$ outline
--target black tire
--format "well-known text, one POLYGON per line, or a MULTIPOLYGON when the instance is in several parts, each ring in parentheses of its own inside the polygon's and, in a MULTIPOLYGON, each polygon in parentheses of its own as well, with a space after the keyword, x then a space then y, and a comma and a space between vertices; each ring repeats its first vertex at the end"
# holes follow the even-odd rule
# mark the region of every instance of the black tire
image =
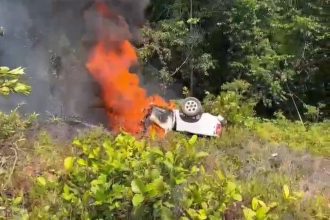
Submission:
POLYGON ((193 117, 198 115, 202 113, 202 106, 200 102, 197 98, 191 97, 187 97, 189 98, 184 99, 181 105, 181 110, 186 116, 193 117))

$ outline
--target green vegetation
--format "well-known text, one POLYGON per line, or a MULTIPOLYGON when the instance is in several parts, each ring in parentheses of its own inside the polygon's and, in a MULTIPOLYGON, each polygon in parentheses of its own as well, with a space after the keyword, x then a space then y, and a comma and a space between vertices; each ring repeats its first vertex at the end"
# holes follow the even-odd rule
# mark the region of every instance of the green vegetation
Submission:
MULTIPOLYGON (((54 139, 45 126, 41 126, 41 130, 36 129, 36 124, 21 118, 14 112, 9 116, 2 114, 1 119, 10 131, 18 124, 16 132, 9 132, 2 140, 1 154, 0 175, 1 180, 0 219, 128 219, 280 219, 288 217, 295 219, 327 219, 329 215, 329 199, 322 194, 304 195, 300 186, 305 177, 302 173, 315 172, 300 168, 288 170, 285 164, 291 162, 285 158, 282 165, 273 166, 268 157, 282 149, 279 145, 268 145, 258 140, 259 133, 240 125, 230 126, 221 139, 197 139, 196 135, 189 138, 179 134, 170 134, 166 140, 150 139, 137 139, 127 134, 112 135, 100 128, 81 134, 70 143, 66 144, 60 139, 54 139)), ((54 124, 63 130, 63 122, 54 124)), ((263 122, 258 125, 267 128, 263 122)))
POLYGON ((145 68, 144 75, 157 77, 166 88, 170 88, 173 83, 178 82, 188 88, 193 94, 201 99, 205 97, 205 91, 215 96, 225 90, 222 85, 233 82, 238 79, 246 81, 250 85, 250 89, 243 94, 244 99, 254 99, 258 104, 257 114, 281 109, 290 118, 298 118, 297 109, 302 113, 319 113, 315 119, 320 120, 329 116, 329 68, 329 57, 327 48, 329 36, 329 9, 326 5, 328 1, 316 0, 298 0, 294 1, 276 0, 193 0, 189 1, 177 0, 153 0, 149 8, 149 22, 143 29, 143 41, 140 47, 140 56, 145 68))
MULTIPOLYGON (((178 84, 183 85, 183 95, 193 95, 203 99, 204 109, 214 114, 222 114, 229 122, 221 138, 199 138, 182 134, 169 133, 164 140, 153 137, 139 139, 125 133, 115 136, 102 128, 83 129, 54 117, 52 121, 36 121, 37 114, 22 118, 17 109, 8 114, 0 113, 0 219, 161 219, 165 220, 244 219, 249 220, 280 219, 330 219, 330 168, 329 75, 329 59, 328 54, 329 22, 327 1, 317 0, 302 1, 266 0, 189 0, 153 0, 148 9, 148 21, 142 30, 142 43, 138 47, 146 79, 158 80, 161 84, 163 95, 178 84)), ((32 88, 21 81, 25 74, 23 68, 0 67, 0 97, 15 94, 28 95, 32 88)))
POLYGON ((27 95, 31 93, 31 87, 28 85, 24 83, 20 82, 25 73, 24 74, 24 69, 20 67, 12 70, 7 67, 1 67, 0 65, 0 95, 7 96, 12 93, 15 93, 27 95))

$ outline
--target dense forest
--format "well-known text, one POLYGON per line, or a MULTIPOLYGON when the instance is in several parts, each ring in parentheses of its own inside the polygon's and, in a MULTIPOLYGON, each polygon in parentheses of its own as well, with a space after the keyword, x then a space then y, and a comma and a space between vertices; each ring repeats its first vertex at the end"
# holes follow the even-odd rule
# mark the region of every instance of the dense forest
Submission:
POLYGON ((280 0, 272 1, 241 0, 233 1, 222 0, 216 1, 182 1, 178 0, 170 1, 154 0, 147 10, 148 21, 142 30, 143 42, 139 51, 141 60, 144 64, 145 72, 160 79, 165 90, 175 83, 185 86, 184 92, 190 93, 202 99, 208 93, 211 100, 215 100, 217 95, 224 90, 243 91, 245 99, 252 99, 257 105, 258 113, 271 116, 274 111, 281 110, 291 118, 298 118, 297 111, 309 117, 320 119, 329 116, 329 19, 330 8, 327 1, 284 1, 280 0), (228 87, 225 83, 230 83, 237 82, 228 87))
POLYGON ((82 1, 56 0, 15 1, 0 0, 0 219, 81 219, 85 220, 100 219, 224 220, 309 219, 330 219, 330 24, 330 6, 328 0, 156 0, 145 1, 127 0, 82 1), (228 123, 221 124, 221 135, 210 137, 172 131, 165 132, 156 124, 146 131, 142 125, 146 119, 147 111, 154 103, 170 111, 178 107, 181 99, 194 96, 199 99, 204 112, 223 116, 228 123), (19 101, 23 97, 26 103, 22 105, 19 101), (24 110, 24 105, 35 112, 24 110), (80 117, 71 117, 72 111, 80 117), (96 117, 99 123, 90 122, 96 117), (17 107, 8 111, 13 104, 17 107))

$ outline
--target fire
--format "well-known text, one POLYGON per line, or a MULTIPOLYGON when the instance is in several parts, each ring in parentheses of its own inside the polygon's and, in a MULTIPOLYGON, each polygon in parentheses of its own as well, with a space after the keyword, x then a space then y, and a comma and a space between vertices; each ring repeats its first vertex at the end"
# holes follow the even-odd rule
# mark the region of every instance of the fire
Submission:
MULTIPOLYGON (((129 71, 130 67, 138 63, 138 58, 135 49, 129 41, 128 39, 113 40, 111 33, 106 35, 104 34, 92 51, 86 65, 90 73, 99 84, 102 91, 102 98, 105 105, 110 126, 113 131, 118 132, 122 130, 134 134, 140 134, 143 130, 143 121, 149 108, 154 105, 172 108, 172 104, 168 103, 159 96, 154 96, 148 97, 146 90, 141 87, 138 75, 129 71)), ((114 19, 108 8, 103 4, 97 7, 101 15, 109 19, 114 19)), ((162 132, 158 129, 154 129, 159 133, 162 132)))

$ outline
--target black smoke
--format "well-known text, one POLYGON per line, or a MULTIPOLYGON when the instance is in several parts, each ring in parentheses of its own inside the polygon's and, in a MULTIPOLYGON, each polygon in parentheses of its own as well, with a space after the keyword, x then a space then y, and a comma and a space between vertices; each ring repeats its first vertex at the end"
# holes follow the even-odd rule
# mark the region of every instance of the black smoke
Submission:
MULTIPOLYGON (((0 98, 0 110, 8 111, 23 103, 21 110, 25 113, 36 112, 44 116, 48 114, 60 116, 73 116, 95 121, 104 121, 104 111, 92 107, 99 96, 98 86, 92 79, 85 68, 85 64, 91 48, 97 39, 95 30, 97 19, 93 19, 91 11, 95 11, 95 0, 0 0, 0 24, 4 29, 4 35, 0 39, 0 66, 8 66, 12 68, 21 66, 26 68, 27 80, 32 86, 32 95, 25 97, 15 95, 8 98, 0 98)), ((139 38, 139 28, 144 24, 144 11, 148 3, 148 0, 110 0, 105 2, 115 14, 124 18, 128 25, 131 33, 131 41, 139 38)))

